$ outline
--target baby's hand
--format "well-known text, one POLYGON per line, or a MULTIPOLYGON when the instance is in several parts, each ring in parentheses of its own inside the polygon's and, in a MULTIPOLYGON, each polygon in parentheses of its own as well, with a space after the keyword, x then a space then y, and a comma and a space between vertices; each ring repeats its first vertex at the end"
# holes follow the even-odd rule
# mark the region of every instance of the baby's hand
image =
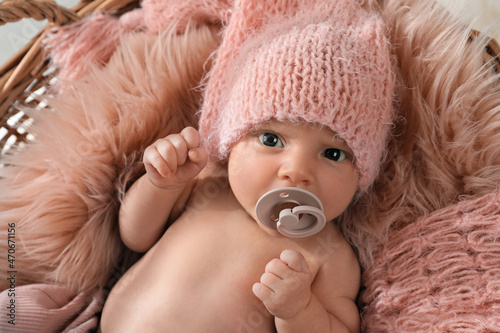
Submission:
POLYGON ((143 160, 148 175, 152 183, 158 187, 168 189, 177 188, 184 185, 190 180, 194 178, 203 169, 207 162, 207 153, 204 148, 199 147, 200 141, 200 136, 198 131, 192 127, 186 127, 178 134, 171 134, 164 138, 158 140, 147 148, 144 153, 143 160))
POLYGON ((284 250, 281 254, 279 259, 273 259, 266 265, 265 272, 261 277, 260 282, 253 285, 253 292, 264 304, 270 313, 276 317, 283 319, 289 319, 294 317, 307 306, 311 298, 311 294, 312 275, 305 259, 301 253, 291 250, 284 250))

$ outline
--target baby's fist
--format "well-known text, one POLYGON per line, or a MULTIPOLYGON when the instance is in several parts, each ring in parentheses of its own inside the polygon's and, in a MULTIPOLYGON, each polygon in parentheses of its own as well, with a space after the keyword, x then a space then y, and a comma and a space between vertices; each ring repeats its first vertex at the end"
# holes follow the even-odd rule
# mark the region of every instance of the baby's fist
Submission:
POLYGON ((154 143, 146 148, 144 152, 143 161, 148 175, 153 184, 162 188, 174 188, 182 186, 187 182, 195 177, 203 169, 207 162, 208 157, 204 148, 200 147, 200 136, 198 131, 192 127, 187 127, 177 134, 171 134, 164 138, 158 140, 154 143))
POLYGON ((301 253, 293 250, 284 250, 281 254, 279 259, 272 259, 266 266, 264 274, 261 277, 260 282, 253 285, 253 292, 264 304, 270 313, 276 317, 283 319, 289 319, 294 317, 307 306, 311 298, 311 294, 312 275, 305 259, 301 253))

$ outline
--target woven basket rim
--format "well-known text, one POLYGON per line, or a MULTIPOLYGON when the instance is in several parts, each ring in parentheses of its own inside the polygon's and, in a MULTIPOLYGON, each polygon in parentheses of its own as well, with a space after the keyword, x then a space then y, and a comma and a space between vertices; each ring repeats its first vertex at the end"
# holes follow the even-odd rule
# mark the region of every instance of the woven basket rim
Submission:
POLYGON ((50 85, 50 75, 46 74, 50 64, 41 46, 47 32, 55 26, 62 26, 79 20, 90 13, 99 11, 116 15, 120 15, 132 9, 139 7, 140 0, 81 0, 70 9, 58 4, 53 0, 5 0, 0 3, 0 25, 17 22, 25 18, 31 18, 37 20, 48 20, 48 22, 27 44, 0 66, 0 130, 7 133, 0 132, 0 153, 5 153, 5 145, 10 138, 14 137, 17 142, 29 142, 26 130, 21 128, 27 119, 22 117, 17 124, 8 124, 8 120, 16 113, 13 107, 17 104, 33 106, 33 102, 27 103, 26 98, 30 93, 42 87, 50 85))

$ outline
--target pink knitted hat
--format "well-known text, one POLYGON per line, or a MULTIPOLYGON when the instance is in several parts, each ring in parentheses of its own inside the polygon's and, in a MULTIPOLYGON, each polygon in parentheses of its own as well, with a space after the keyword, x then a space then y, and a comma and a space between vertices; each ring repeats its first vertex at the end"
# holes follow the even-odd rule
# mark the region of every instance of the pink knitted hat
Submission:
POLYGON ((369 13, 351 0, 292 0, 286 1, 254 0, 237 0, 213 69, 208 84, 200 121, 200 131, 209 154, 213 160, 226 159, 232 145, 254 128, 269 120, 314 122, 326 126, 338 134, 353 151, 361 190, 366 190, 376 177, 382 159, 393 111, 392 103, 394 86, 389 43, 385 35, 385 26, 379 17, 369 13))

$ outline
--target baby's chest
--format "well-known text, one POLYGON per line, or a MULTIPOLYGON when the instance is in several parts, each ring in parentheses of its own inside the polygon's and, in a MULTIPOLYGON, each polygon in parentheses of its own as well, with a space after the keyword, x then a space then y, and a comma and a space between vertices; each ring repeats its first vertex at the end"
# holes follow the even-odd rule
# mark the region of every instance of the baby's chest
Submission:
POLYGON ((186 269, 199 270, 201 274, 208 274, 221 278, 227 287, 231 286, 235 290, 241 290, 250 287, 259 280, 264 271, 266 266, 271 260, 279 258, 283 251, 289 249, 299 252, 303 255, 314 277, 321 266, 321 256, 318 257, 319 249, 323 243, 293 239, 284 237, 274 237, 265 232, 260 225, 238 206, 231 206, 231 202, 215 202, 202 210, 196 209, 196 205, 189 209, 170 227, 165 236, 167 242, 180 244, 170 251, 178 252, 186 261, 186 269))

